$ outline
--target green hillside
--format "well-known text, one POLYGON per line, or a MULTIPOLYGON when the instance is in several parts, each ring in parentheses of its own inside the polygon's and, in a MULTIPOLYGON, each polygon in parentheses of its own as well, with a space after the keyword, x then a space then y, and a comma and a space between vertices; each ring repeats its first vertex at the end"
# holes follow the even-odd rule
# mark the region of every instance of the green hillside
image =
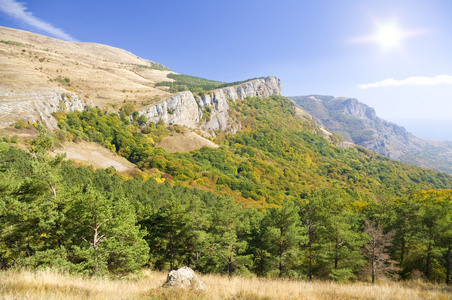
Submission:
POLYGON ((3 269, 51 267, 73 273, 122 276, 145 267, 167 270, 187 265, 200 272, 333 280, 368 280, 374 251, 379 253, 379 264, 373 264, 376 276, 384 276, 408 278, 419 270, 431 281, 449 281, 452 238, 451 176, 394 161, 360 147, 338 148, 314 132, 320 131, 316 124, 296 119, 292 102, 284 97, 274 96, 266 99, 249 98, 231 104, 230 115, 242 124, 242 130, 235 134, 217 133, 215 140, 221 148, 205 148, 182 154, 171 154, 155 146, 158 140, 174 131, 182 131, 178 126, 166 126, 161 123, 144 126, 96 108, 68 114, 57 114, 60 130, 51 138, 41 126, 38 138, 29 144, 30 154, 0 141, 0 265, 3 269), (102 170, 74 166, 60 156, 52 157, 47 154, 55 143, 65 141, 90 140, 99 143, 132 161, 141 169, 130 175, 117 173, 113 168, 102 170))
POLYGON ((77 137, 101 143, 138 165, 142 170, 157 169, 171 177, 172 182, 201 187, 221 193, 230 193, 248 204, 254 205, 281 204, 285 198, 296 199, 318 187, 339 187, 344 189, 348 194, 366 199, 372 199, 377 195, 400 196, 415 186, 420 189, 445 188, 452 188, 451 176, 394 161, 360 147, 344 148, 336 147, 319 135, 314 134, 318 129, 315 124, 295 118, 293 104, 286 98, 275 96, 267 99, 251 98, 236 102, 230 109, 230 115, 242 124, 243 129, 236 134, 225 135, 219 132, 215 142, 222 146, 217 149, 205 148, 182 154, 170 154, 163 150, 153 146, 155 142, 171 132, 161 124, 142 127, 138 124, 126 125, 116 114, 107 114, 97 109, 93 109, 89 112, 75 112, 65 116, 59 115, 60 136, 77 137))

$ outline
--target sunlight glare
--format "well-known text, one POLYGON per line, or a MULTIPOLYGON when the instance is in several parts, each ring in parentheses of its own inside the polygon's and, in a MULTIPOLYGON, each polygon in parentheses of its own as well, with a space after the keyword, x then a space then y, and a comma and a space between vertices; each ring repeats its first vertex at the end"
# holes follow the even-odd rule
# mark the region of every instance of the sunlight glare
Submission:
POLYGON ((383 49, 391 49, 396 48, 400 46, 400 42, 403 37, 403 34, 396 24, 392 23, 390 24, 385 24, 379 25, 377 32, 376 39, 383 49))

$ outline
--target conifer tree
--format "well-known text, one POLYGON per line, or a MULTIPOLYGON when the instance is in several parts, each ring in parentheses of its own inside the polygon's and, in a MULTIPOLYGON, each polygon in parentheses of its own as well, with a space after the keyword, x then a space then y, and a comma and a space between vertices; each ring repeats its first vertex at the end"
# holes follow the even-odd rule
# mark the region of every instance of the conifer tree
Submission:
POLYGON ((68 241, 72 241, 71 250, 75 269, 93 275, 103 275, 109 271, 115 273, 124 273, 136 270, 148 262, 149 254, 149 247, 143 238, 144 234, 136 224, 136 217, 133 207, 125 198, 108 198, 88 185, 81 191, 75 191, 69 200, 67 216, 68 241))
POLYGON ((246 253, 247 244, 245 237, 249 229, 249 224, 245 217, 243 209, 237 204, 230 199, 219 198, 215 206, 210 208, 209 212, 210 216, 209 219, 210 223, 204 243, 206 251, 204 259, 204 267, 206 271, 212 271, 216 268, 226 270, 228 275, 232 276, 235 271, 239 269, 243 272, 247 272, 248 267, 251 263, 251 259, 246 253), (210 267, 205 265, 210 263, 210 267))
POLYGON ((271 245, 270 250, 277 262, 279 274, 280 277, 287 275, 291 264, 293 265, 295 259, 298 255, 298 244, 302 237, 299 215, 298 214, 299 208, 295 205, 293 201, 285 200, 283 203, 281 208, 270 208, 267 213, 266 217, 268 226, 267 231, 267 243, 271 245))

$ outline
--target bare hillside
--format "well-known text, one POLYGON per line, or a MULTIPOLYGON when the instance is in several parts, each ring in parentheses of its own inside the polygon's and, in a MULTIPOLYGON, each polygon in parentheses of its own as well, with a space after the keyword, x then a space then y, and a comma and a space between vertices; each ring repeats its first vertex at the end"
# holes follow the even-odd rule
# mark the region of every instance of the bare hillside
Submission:
POLYGON ((111 151, 95 143, 82 142, 80 143, 71 143, 65 144, 62 149, 56 149, 54 153, 66 153, 66 158, 75 161, 79 162, 85 165, 90 165, 96 168, 107 168, 111 166, 115 168, 118 171, 129 171, 135 168, 135 165, 131 163, 126 159, 117 155, 111 151))
POLYGON ((0 27, 0 117, 1 123, 6 124, 18 119, 32 119, 33 115, 37 121, 52 112, 52 107, 58 105, 64 96, 68 96, 69 101, 78 98, 85 103, 92 103, 113 110, 120 108, 126 102, 135 104, 137 108, 149 105, 169 96, 167 92, 161 89, 154 88, 155 82, 164 81, 171 81, 166 76, 170 71, 161 65, 138 57, 131 53, 121 49, 92 43, 67 42, 24 31, 4 27, 0 27))
POLYGON ((171 153, 181 152, 179 153, 187 152, 203 147, 217 148, 219 146, 207 139, 191 131, 184 133, 176 133, 173 135, 165 137, 162 141, 158 146, 163 148, 171 153))

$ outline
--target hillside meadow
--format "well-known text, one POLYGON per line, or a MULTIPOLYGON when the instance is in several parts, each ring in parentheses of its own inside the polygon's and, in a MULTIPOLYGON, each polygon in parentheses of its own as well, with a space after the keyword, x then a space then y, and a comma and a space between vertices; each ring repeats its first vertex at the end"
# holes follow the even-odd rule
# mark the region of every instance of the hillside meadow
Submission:
POLYGON ((200 291, 185 288, 178 288, 174 289, 161 287, 166 278, 166 273, 157 271, 143 270, 140 275, 123 279, 94 278, 70 275, 47 270, 39 271, 14 271, 0 272, 0 299, 7 299, 112 299, 207 299, 211 300, 222 299, 365 299, 452 299, 452 290, 449 286, 426 283, 419 280, 402 282, 402 283, 386 281, 373 285, 369 283, 359 282, 341 284, 333 281, 306 281, 236 276, 231 278, 219 275, 199 275, 200 279, 206 284, 207 289, 200 291))

